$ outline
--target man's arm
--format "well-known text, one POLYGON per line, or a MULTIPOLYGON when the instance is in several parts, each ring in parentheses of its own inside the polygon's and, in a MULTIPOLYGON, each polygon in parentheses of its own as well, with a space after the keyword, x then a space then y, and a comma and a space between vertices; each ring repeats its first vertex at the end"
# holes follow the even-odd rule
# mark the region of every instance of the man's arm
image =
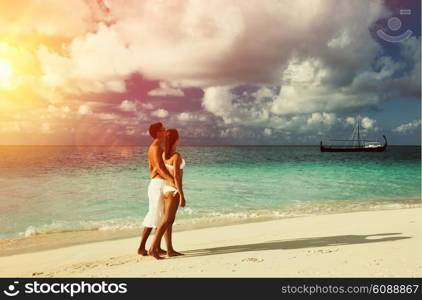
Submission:
POLYGON ((162 151, 160 151, 158 147, 153 147, 151 155, 152 153, 151 162, 155 169, 156 168, 158 174, 163 178, 170 181, 174 181, 174 179, 172 175, 168 172, 167 168, 166 168, 162 158, 162 151))

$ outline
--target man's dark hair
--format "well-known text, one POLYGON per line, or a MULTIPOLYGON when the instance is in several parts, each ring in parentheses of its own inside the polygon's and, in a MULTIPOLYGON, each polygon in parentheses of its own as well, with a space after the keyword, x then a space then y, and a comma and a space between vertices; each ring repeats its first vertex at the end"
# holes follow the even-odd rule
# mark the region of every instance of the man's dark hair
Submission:
POLYGON ((163 124, 160 122, 152 124, 151 124, 149 128, 149 132, 150 136, 154 139, 157 138, 157 134, 159 130, 163 127, 163 124))

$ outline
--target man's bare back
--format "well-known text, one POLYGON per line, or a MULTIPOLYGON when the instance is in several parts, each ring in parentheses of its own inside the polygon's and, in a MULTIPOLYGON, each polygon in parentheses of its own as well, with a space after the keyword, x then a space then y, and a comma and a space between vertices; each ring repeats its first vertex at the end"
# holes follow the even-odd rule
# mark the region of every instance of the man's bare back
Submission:
POLYGON ((173 179, 170 173, 168 172, 166 167, 162 158, 163 150, 159 142, 155 141, 149 146, 148 153, 149 169, 151 178, 158 178, 168 180, 173 180, 173 179))
POLYGON ((159 166, 158 165, 154 158, 157 155, 154 153, 161 153, 163 152, 159 144, 153 143, 152 143, 148 149, 148 157, 150 176, 152 178, 159 178, 164 179, 159 175, 158 170, 157 172, 159 166))

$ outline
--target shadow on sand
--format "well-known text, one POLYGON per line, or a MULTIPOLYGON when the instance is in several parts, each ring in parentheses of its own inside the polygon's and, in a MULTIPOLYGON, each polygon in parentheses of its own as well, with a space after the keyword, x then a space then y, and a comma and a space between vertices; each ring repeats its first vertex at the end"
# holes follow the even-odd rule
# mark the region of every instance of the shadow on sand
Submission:
POLYGON ((184 251, 184 254, 189 257, 196 256, 203 256, 232 253, 253 251, 298 249, 318 247, 322 247, 337 246, 357 244, 371 243, 388 242, 411 238, 408 236, 396 236, 402 233, 381 233, 383 234, 359 235, 343 235, 323 237, 306 238, 290 240, 278 240, 261 243, 229 246, 184 251))

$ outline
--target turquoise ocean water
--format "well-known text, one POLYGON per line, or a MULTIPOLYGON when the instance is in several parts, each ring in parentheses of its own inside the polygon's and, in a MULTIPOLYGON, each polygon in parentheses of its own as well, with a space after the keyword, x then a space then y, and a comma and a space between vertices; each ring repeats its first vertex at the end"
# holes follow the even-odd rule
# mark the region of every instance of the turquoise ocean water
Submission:
MULTIPOLYGON (((179 210, 177 217, 177 224, 193 226, 210 226, 225 222, 236 223, 257 219, 276 218, 350 211, 409 207, 420 204, 421 192, 421 158, 419 146, 390 146, 386 153, 321 153, 317 146, 257 146, 193 147, 183 146, 178 149, 185 159, 184 187, 188 206, 179 210)), ((147 188, 149 177, 147 169, 146 147, 126 147, 0 146, 0 238, 23 236, 47 233, 86 230, 112 230, 141 228, 142 220, 148 210, 147 188)))

